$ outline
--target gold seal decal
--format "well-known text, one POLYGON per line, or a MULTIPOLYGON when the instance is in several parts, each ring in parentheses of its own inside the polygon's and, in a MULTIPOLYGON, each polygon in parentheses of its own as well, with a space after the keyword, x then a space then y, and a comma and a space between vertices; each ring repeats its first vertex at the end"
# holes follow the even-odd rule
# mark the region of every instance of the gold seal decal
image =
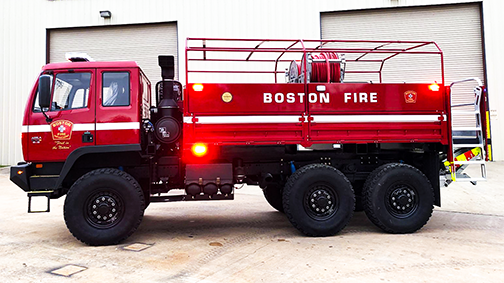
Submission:
POLYGON ((405 102, 408 103, 416 103, 417 101, 417 93, 415 91, 409 90, 404 93, 405 102))
POLYGON ((232 101, 233 97, 231 93, 230 92, 226 92, 222 94, 222 101, 225 101, 223 102, 228 103, 232 101))
POLYGON ((59 120, 55 121, 50 124, 53 140, 60 140, 58 141, 65 140, 70 140, 72 134, 73 124, 71 121, 65 120, 59 120))

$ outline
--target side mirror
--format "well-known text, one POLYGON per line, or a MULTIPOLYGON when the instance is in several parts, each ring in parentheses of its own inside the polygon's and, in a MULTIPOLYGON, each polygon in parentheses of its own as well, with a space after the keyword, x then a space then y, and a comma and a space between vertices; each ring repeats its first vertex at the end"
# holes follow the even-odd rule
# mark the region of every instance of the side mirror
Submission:
POLYGON ((52 76, 50 75, 44 74, 39 77, 38 87, 39 95, 39 105, 41 109, 48 108, 50 107, 51 94, 51 90, 52 76))

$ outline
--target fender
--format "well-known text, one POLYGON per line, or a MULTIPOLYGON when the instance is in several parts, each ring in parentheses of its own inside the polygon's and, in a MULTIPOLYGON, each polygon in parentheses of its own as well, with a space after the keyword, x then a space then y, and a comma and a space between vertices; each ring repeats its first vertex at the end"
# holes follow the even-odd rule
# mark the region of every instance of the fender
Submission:
POLYGON ((73 166, 78 159, 83 156, 87 154, 98 153, 105 153, 128 152, 141 152, 141 144, 126 144, 124 145, 113 145, 91 146, 87 146, 76 149, 70 153, 64 164, 55 187, 56 188, 60 188, 63 182, 73 166))

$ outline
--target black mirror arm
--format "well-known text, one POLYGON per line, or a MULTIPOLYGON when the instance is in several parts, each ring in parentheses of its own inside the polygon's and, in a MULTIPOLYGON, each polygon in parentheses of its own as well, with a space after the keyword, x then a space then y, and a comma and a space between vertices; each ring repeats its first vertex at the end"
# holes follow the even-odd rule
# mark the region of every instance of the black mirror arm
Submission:
POLYGON ((41 112, 42 112, 46 119, 46 121, 48 124, 52 122, 53 120, 53 118, 49 117, 43 109, 44 108, 41 108, 41 112))

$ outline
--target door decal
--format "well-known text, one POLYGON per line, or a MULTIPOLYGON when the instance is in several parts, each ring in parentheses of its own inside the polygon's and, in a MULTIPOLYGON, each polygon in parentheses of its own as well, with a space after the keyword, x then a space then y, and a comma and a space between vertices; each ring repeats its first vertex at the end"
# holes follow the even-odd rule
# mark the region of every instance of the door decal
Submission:
POLYGON ((71 121, 65 120, 56 120, 58 121, 54 121, 50 124, 53 140, 57 141, 61 141, 70 140, 71 138, 73 128, 73 124, 71 121))

